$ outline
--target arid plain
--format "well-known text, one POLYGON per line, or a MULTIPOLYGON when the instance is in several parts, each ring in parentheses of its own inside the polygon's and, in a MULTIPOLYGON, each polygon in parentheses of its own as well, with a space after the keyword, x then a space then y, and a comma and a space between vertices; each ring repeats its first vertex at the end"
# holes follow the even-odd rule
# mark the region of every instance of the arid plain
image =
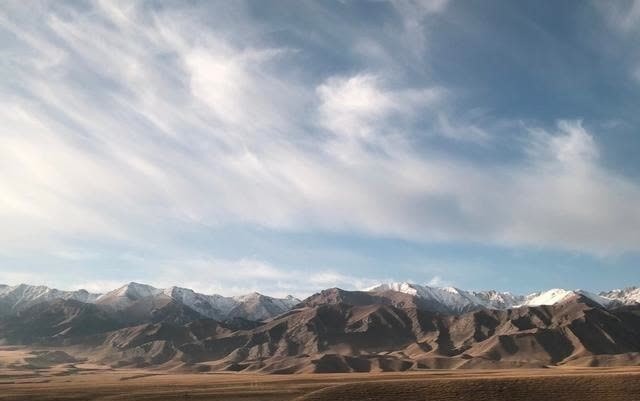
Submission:
POLYGON ((640 400, 640 367, 576 368, 561 367, 542 369, 493 370, 429 370, 421 372, 386 373, 312 374, 276 375, 241 373, 190 373, 164 369, 115 369, 98 365, 70 363, 33 357, 31 350, 15 347, 3 347, 0 351, 0 400, 35 401, 143 400, 148 401, 180 400, 269 401, 308 400, 355 401, 359 400, 406 401, 472 400, 477 401, 530 401, 539 400, 576 401, 629 401, 640 400))

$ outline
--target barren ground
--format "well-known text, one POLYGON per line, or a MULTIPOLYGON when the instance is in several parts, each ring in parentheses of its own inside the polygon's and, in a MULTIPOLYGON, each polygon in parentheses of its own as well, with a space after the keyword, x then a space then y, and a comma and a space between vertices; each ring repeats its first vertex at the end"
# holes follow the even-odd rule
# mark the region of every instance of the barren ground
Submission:
POLYGON ((190 400, 259 401, 316 400, 345 401, 368 400, 437 401, 441 400, 506 401, 542 400, 561 401, 640 401, 640 367, 592 368, 556 368, 529 370, 466 370, 462 371, 434 370, 422 372, 360 374, 329 374, 261 375, 242 373, 209 373, 197 374, 166 370, 137 370, 113 369, 87 364, 61 362, 54 357, 36 357, 23 349, 4 347, 0 349, 0 400, 48 401, 79 400, 144 400, 149 401, 190 400))

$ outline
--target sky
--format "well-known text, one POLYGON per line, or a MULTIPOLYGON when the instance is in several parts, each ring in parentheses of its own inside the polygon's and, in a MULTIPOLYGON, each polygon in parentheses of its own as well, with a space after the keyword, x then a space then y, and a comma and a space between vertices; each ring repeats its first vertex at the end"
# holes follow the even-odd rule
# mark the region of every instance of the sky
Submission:
POLYGON ((307 296, 323 288, 363 289, 383 281, 403 281, 473 290, 494 289, 523 293, 557 287, 599 290, 640 285, 640 1, 346 1, 7 1, 0 6, 0 283, 26 283, 103 292, 133 280, 161 287, 180 285, 203 292, 233 295, 254 291, 275 295, 307 296))

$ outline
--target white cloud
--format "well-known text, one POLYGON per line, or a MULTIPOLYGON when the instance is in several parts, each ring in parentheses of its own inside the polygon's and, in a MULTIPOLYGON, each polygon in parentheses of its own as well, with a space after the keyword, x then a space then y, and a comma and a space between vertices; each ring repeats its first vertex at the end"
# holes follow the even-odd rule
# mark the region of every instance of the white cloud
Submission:
POLYGON ((345 79, 334 78, 318 87, 317 92, 322 102, 320 108, 321 124, 333 132, 349 136, 366 138, 380 121, 383 121, 395 106, 390 96, 380 91, 377 86, 376 77, 369 75, 358 75, 345 79))
POLYGON ((376 136, 394 131, 389 125, 390 119, 396 124, 401 124, 403 120, 414 118, 418 112, 425 114, 430 112, 429 108, 435 105, 443 96, 442 91, 437 88, 429 88, 398 90, 389 90, 384 88, 382 80, 377 76, 370 74, 358 74, 350 77, 331 77, 316 88, 316 92, 320 100, 319 111, 320 125, 333 133, 347 137, 372 141, 376 136))
MULTIPOLYGON (((280 268, 262 260, 246 259, 233 260, 210 258, 187 260, 176 260, 147 267, 147 271, 139 272, 137 277, 132 277, 127 281, 134 281, 148 284, 161 288, 177 285, 193 289, 198 292, 209 294, 218 294, 227 296, 242 295, 256 291, 267 295, 281 297, 292 295, 304 298, 324 288, 337 287, 352 290, 367 288, 384 280, 346 275, 327 269, 320 269, 280 268)), ((91 292, 102 293, 121 286, 125 283, 112 280, 79 280, 69 285, 63 285, 63 288, 86 289, 91 292)), ((16 276, 10 283, 14 283, 16 278, 34 280, 32 276, 16 276)), ((50 277, 46 277, 48 283, 59 283, 50 277)))
POLYGON ((439 276, 435 276, 427 282, 428 287, 429 286, 436 287, 443 287, 452 285, 448 281, 444 280, 439 276))
POLYGON ((559 161, 565 163, 573 163, 585 161, 591 161, 598 157, 598 150, 592 135, 587 132, 580 121, 576 122, 566 121, 560 121, 558 127, 564 135, 561 135, 550 138, 550 148, 552 152, 559 161))
POLYGON ((574 121, 560 120, 557 125, 559 133, 554 134, 540 129, 529 129, 532 140, 527 150, 532 158, 540 163, 548 163, 552 165, 556 163, 573 166, 582 164, 590 165, 595 162, 599 155, 599 151, 593 137, 583 126, 582 121, 574 121))
MULTIPOLYGON (((16 84, 4 80, 0 104, 0 236, 4 249, 55 249, 81 241, 115 241, 137 246, 164 247, 180 225, 247 224, 275 229, 339 231, 423 241, 467 241, 514 246, 540 246, 598 253, 638 250, 640 188, 637 183, 602 167, 593 135, 580 122, 560 121, 556 131, 532 129, 525 159, 506 164, 484 164, 430 148, 418 149, 411 137, 422 130, 414 125, 415 119, 444 117, 445 137, 486 139, 489 134, 481 127, 453 120, 441 107, 446 98, 442 87, 393 87, 391 80, 371 72, 326 77, 316 82, 305 82, 289 72, 295 67, 294 51, 234 40, 189 15, 170 8, 147 15, 138 7, 104 3, 104 8, 85 13, 72 9, 64 11, 74 18, 62 18, 52 11, 40 27, 38 17, 17 25, 1 19, 3 29, 16 33, 19 43, 4 51, 11 59, 2 72, 16 84), (45 55, 53 55, 51 63, 41 62, 45 55)), ((229 269, 206 267, 222 277, 229 271, 259 279, 282 280, 285 289, 289 283, 281 272, 262 265, 238 264, 229 269)), ((328 274, 315 279, 338 284, 352 280, 328 274)))
MULTIPOLYGON (((388 280, 381 279, 357 277, 340 273, 330 270, 326 270, 313 273, 308 277, 309 283, 316 288, 331 288, 335 287, 352 290, 362 290, 388 280)), ((299 275, 302 279, 302 274, 299 275)))

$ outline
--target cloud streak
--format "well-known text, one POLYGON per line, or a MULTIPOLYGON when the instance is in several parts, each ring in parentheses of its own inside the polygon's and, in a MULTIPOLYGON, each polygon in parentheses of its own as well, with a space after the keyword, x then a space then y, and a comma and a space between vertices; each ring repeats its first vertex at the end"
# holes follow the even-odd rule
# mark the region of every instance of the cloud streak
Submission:
MULTIPOLYGON (((87 10, 71 5, 48 4, 30 15, 15 4, 5 10, 0 22, 4 34, 15 38, 15 44, 4 50, 2 93, 0 100, 0 235, 4 250, 65 249, 86 241, 125 243, 142 249, 169 246, 181 227, 243 224, 285 231, 344 232, 425 242, 466 242, 510 246, 544 247, 593 253, 640 251, 639 184, 602 166, 599 146, 590 129, 578 120, 559 120, 554 128, 525 127, 520 159, 506 163, 479 162, 462 153, 421 145, 420 140, 445 140, 465 147, 492 146, 490 128, 456 119, 455 92, 436 83, 413 85, 392 74, 393 69, 328 72, 312 78, 296 72, 304 69, 305 49, 253 40, 251 31, 217 30, 193 13, 172 6, 154 10, 143 3, 97 2, 87 10)), ((245 260, 233 265, 232 273, 284 282, 283 289, 292 288, 291 273, 245 260)), ((446 8, 444 1, 423 5, 418 20, 409 19, 397 36, 423 29, 423 19, 446 8)), ((355 278, 328 270, 310 278, 316 284, 348 283, 355 278)), ((227 269, 182 259, 185 265, 222 275, 227 269)), ((253 27, 251 19, 240 11, 233 13, 243 26, 253 27)), ((179 277, 179 271, 163 265, 168 278, 179 277)), ((408 19, 412 14, 406 10, 411 1, 397 9, 408 19)))

